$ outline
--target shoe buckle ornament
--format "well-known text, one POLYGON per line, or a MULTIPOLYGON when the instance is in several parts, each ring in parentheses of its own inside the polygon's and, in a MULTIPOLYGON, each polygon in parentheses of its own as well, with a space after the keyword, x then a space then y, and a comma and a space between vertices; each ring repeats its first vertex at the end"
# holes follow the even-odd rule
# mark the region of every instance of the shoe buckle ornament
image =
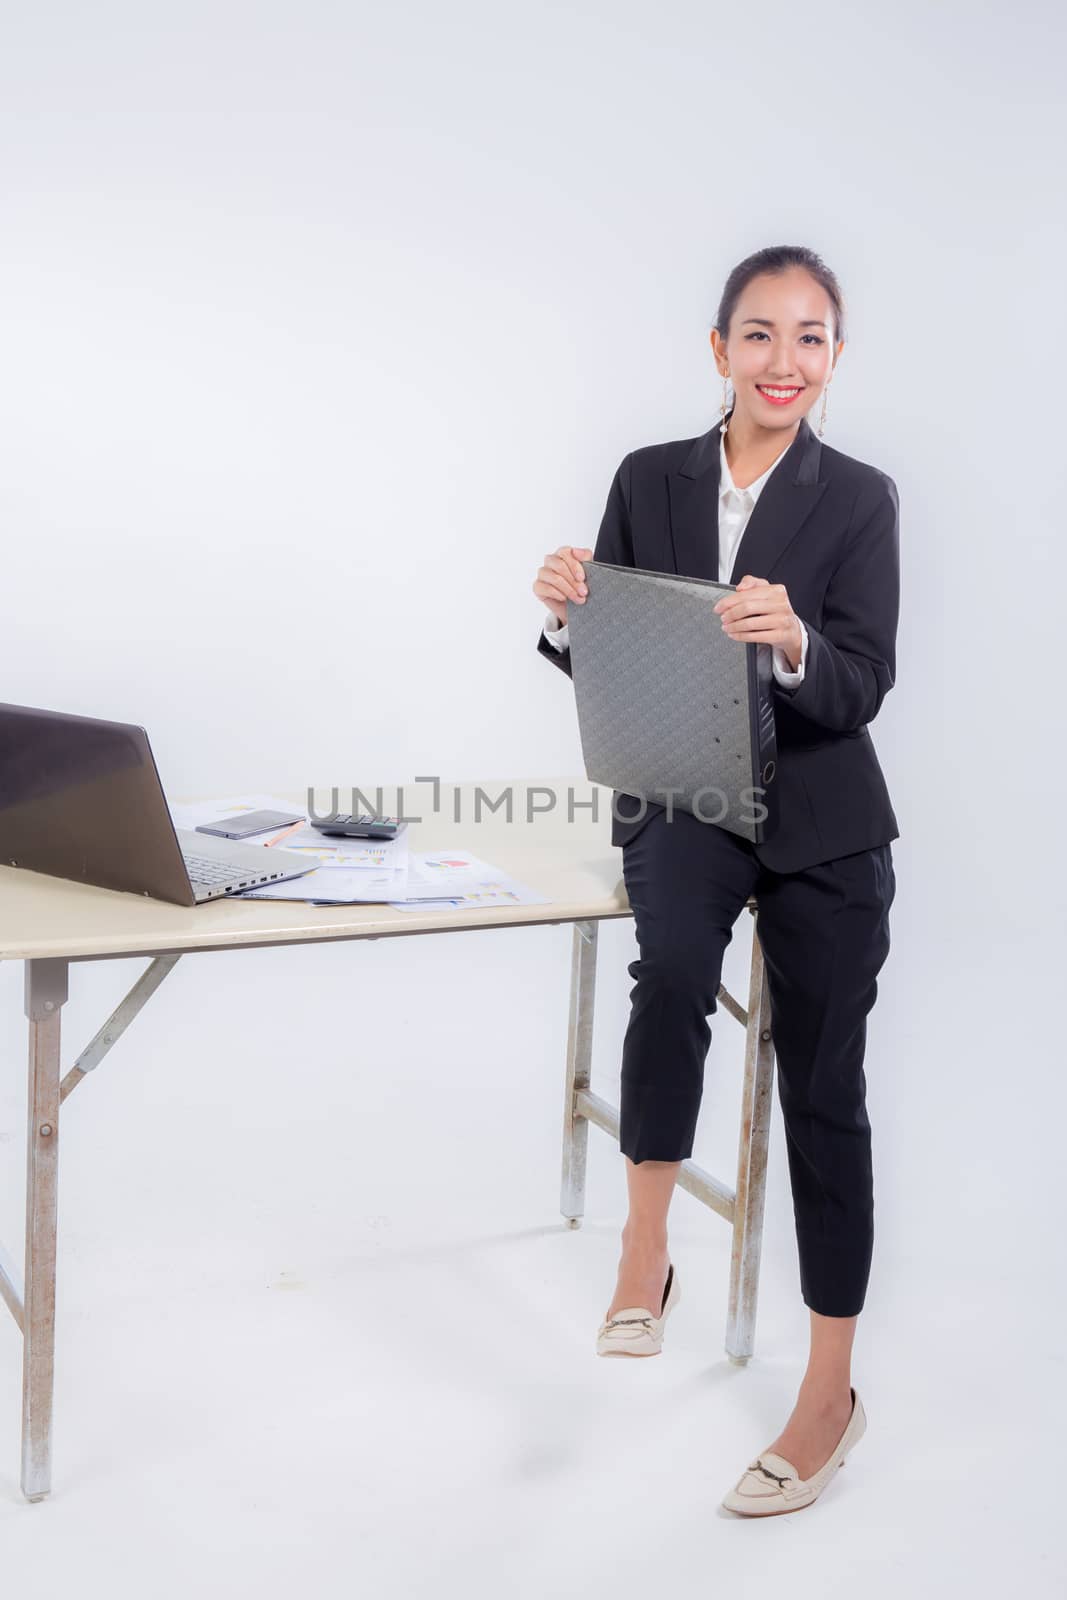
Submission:
POLYGON ((796 1475, 790 1474, 780 1475, 776 1474, 764 1465, 761 1458, 757 1458, 756 1462, 748 1469, 752 1471, 759 1471, 763 1476, 776 1484, 782 1496, 790 1500, 805 1491, 801 1481, 796 1475))

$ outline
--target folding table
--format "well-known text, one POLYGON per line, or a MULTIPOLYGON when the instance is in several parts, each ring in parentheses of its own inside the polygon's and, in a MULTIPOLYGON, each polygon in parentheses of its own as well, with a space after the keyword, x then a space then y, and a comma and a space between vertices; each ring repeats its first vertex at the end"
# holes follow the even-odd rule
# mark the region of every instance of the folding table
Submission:
MULTIPOLYGON (((590 1089, 598 929, 602 921, 630 916, 619 852, 610 845, 610 792, 580 776, 539 781, 484 780, 463 785, 401 786, 384 810, 414 818, 406 834, 414 851, 464 847, 547 896, 548 904, 407 912, 380 905, 319 907, 297 902, 224 898, 192 909, 0 865, 0 960, 23 960, 29 1041, 25 1242, 22 1272, 0 1244, 0 1294, 22 1335, 22 1492, 29 1500, 42 1500, 51 1490, 59 1134, 61 1104, 102 1061, 184 953, 542 925, 572 925, 572 962, 565 1078, 561 1211, 570 1227, 581 1225, 589 1126, 597 1126, 618 1145, 619 1111, 590 1089), (138 956, 149 963, 130 991, 65 1072, 61 1066, 61 1019, 72 964, 138 956)), ((742 1365, 752 1354, 762 1233, 773 1054, 764 967, 754 920, 748 1003, 744 1008, 720 984, 717 1004, 747 1029, 737 1171, 732 1189, 689 1160, 682 1164, 678 1185, 733 1225, 725 1349, 731 1361, 742 1365)), ((296 810, 304 809, 307 795, 291 795, 296 810)))

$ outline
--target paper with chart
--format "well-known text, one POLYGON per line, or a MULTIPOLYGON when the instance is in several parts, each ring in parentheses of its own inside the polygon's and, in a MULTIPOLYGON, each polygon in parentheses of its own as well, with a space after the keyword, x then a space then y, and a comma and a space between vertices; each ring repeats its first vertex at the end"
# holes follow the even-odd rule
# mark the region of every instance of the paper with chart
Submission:
POLYGON ((466 908, 470 909, 508 905, 549 903, 547 898, 463 849, 409 854, 404 888, 399 893, 389 889, 389 875, 380 876, 372 872, 327 866, 294 880, 243 891, 240 897, 309 901, 316 904, 383 903, 402 911, 466 908))
POLYGON ((548 897, 540 894, 467 851, 454 849, 434 852, 412 853, 409 862, 409 878, 407 899, 389 901, 394 909, 410 911, 455 908, 480 908, 505 905, 548 903, 548 897), (424 897, 431 894, 436 896, 432 900, 424 897))
POLYGON ((408 857, 407 832, 392 840, 366 840, 324 836, 309 823, 287 835, 280 846, 288 853, 297 854, 319 867, 358 869, 380 873, 394 869, 406 869, 408 857))
POLYGON ((373 869, 324 866, 290 880, 266 884, 240 892, 238 897, 279 900, 296 900, 320 904, 389 903, 391 897, 398 893, 406 895, 408 891, 408 874, 406 868, 382 872, 373 869))

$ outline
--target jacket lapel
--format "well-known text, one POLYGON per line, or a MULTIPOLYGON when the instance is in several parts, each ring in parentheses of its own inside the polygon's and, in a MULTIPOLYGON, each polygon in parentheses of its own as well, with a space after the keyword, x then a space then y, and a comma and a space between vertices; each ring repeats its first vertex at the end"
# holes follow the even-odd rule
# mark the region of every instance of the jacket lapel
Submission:
MULTIPOLYGON (((819 480, 821 444, 805 419, 801 419, 796 438, 767 481, 752 512, 735 555, 730 581, 735 586, 746 573, 772 581, 774 568, 824 493, 827 482, 819 480)), ((717 423, 709 432, 696 439, 678 472, 669 475, 670 528, 674 570, 679 575, 718 581, 718 511, 720 430, 717 423)))

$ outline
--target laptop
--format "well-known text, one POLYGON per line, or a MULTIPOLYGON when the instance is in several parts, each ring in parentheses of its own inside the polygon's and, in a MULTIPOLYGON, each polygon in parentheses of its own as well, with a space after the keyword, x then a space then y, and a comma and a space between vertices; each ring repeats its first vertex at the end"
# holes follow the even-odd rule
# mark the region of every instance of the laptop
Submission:
POLYGON ((141 894, 184 906, 197 905, 247 888, 294 878, 314 869, 303 856, 175 828, 145 730, 138 726, 11 704, 0 704, 0 863, 112 889, 141 894))

